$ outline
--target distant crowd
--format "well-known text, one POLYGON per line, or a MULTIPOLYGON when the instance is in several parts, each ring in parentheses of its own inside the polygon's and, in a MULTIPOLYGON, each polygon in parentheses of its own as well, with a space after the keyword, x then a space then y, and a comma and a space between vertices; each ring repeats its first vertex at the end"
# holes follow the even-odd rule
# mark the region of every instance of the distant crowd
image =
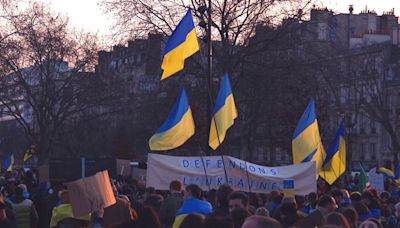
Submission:
POLYGON ((6 172, 0 171, 0 228, 44 228, 48 227, 69 228, 91 227, 122 228, 135 227, 148 228, 228 228, 289 227, 311 228, 316 227, 343 227, 347 228, 364 227, 378 228, 383 227, 400 228, 400 202, 399 189, 394 181, 387 179, 385 183, 385 191, 379 192, 375 189, 359 189, 357 176, 353 177, 344 177, 333 186, 328 186, 322 180, 318 181, 317 192, 304 196, 289 197, 278 191, 272 191, 266 194, 250 193, 235 191, 227 184, 221 186, 217 189, 205 190, 194 184, 185 186, 178 180, 171 181, 169 191, 162 191, 149 187, 145 188, 145 182, 136 180, 129 177, 119 177, 112 181, 116 204, 76 219, 73 215, 68 191, 62 183, 55 183, 39 182, 37 174, 34 170, 25 171, 21 170, 6 172))

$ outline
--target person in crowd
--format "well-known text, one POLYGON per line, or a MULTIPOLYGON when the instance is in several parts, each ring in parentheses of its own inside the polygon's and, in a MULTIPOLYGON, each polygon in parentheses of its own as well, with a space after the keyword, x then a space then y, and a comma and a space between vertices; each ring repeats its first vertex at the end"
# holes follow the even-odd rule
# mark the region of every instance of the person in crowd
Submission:
POLYGON ((50 223, 50 227, 55 227, 59 226, 66 227, 79 227, 88 226, 90 221, 90 214, 80 218, 76 218, 73 216, 72 207, 70 203, 69 192, 66 190, 59 192, 59 197, 62 201, 63 203, 53 208, 52 213, 51 221, 50 223))
POLYGON ((261 216, 253 215, 255 216, 251 216, 246 219, 242 226, 242 228, 266 228, 264 227, 273 228, 282 228, 281 224, 276 220, 270 217, 261 216))
POLYGON ((319 199, 317 206, 317 210, 312 213, 308 216, 304 218, 299 220, 294 226, 302 228, 315 227, 319 227, 323 225, 324 225, 325 219, 325 218, 329 213, 333 212, 337 209, 337 205, 335 201, 331 196, 325 195, 319 199))
POLYGON ((194 184, 189 184, 191 185, 186 186, 185 193, 185 199, 182 204, 181 208, 179 208, 176 214, 176 217, 173 226, 173 228, 178 228, 181 223, 187 214, 196 213, 204 215, 209 215, 212 211, 212 207, 210 203, 202 200, 202 190, 199 186, 194 184))
POLYGON ((187 215, 183 220, 179 228, 204 228, 205 216, 200 214, 194 213, 187 215))
POLYGON ((343 199, 342 207, 346 207, 351 206, 351 201, 349 191, 345 189, 341 189, 341 191, 343 195, 344 198, 343 199))
POLYGON ((229 214, 229 198, 228 200, 229 195, 233 192, 233 190, 231 186, 227 184, 220 185, 216 193, 216 208, 215 206, 213 213, 212 211, 212 216, 228 216, 229 214))
POLYGON ((338 189, 336 189, 331 191, 331 195, 335 200, 338 206, 338 209, 341 209, 344 205, 344 196, 342 191, 338 189))
POLYGON ((279 206, 280 205, 283 198, 282 194, 279 192, 274 190, 270 192, 267 203, 265 204, 265 208, 269 211, 271 215, 273 215, 275 211, 279 206))
POLYGON ((297 207, 295 199, 291 197, 287 197, 283 199, 283 203, 281 205, 277 210, 274 215, 274 218, 280 222, 283 227, 290 227, 296 223, 300 218, 297 212, 297 207))
POLYGON ((368 208, 364 203, 359 202, 359 203, 354 204, 354 208, 356 211, 358 215, 359 219, 359 223, 361 223, 367 220, 372 217, 372 214, 368 208))
MULTIPOLYGON (((116 203, 108 207, 104 208, 103 216, 100 215, 102 222, 103 226, 107 228, 108 227, 118 226, 119 224, 123 224, 128 223, 132 221, 137 220, 138 216, 136 212, 133 208, 130 207, 130 203, 126 196, 124 197, 120 197, 116 196, 116 203)), ((114 195, 118 195, 115 189, 114 191, 114 195)))
POLYGON ((327 215, 326 220, 325 225, 332 225, 344 228, 351 228, 351 226, 345 216, 337 212, 333 212, 327 215))
POLYGON ((358 220, 358 215, 356 211, 353 207, 346 207, 341 210, 341 212, 345 217, 349 223, 349 224, 351 227, 352 228, 356 228, 358 224, 359 218, 358 220))
POLYGON ((5 228, 11 228, 12 226, 11 221, 8 219, 6 211, 7 206, 6 205, 4 202, 3 198, 1 196, 0 201, 0 227, 5 228))
POLYGON ((238 228, 242 227, 243 224, 246 218, 252 215, 247 208, 240 207, 236 207, 230 212, 230 216, 232 219, 234 226, 234 228, 238 228))
POLYGON ((210 216, 205 219, 204 226, 206 228, 210 227, 223 228, 233 228, 234 226, 232 219, 228 216, 210 216))
POLYGON ((154 209, 154 208, 149 206, 145 206, 139 211, 138 216, 138 218, 136 222, 136 227, 145 228, 160 228, 162 227, 158 214, 154 209))
POLYGON ((312 213, 316 210, 316 208, 318 201, 318 195, 314 192, 309 194, 308 194, 306 198, 306 202, 304 206, 298 210, 298 212, 301 216, 305 217, 312 213))
POLYGON ((235 191, 230 194, 228 199, 229 211, 230 212, 232 212, 235 208, 239 208, 248 209, 249 207, 249 200, 248 196, 244 193, 243 192, 235 191))
POLYGON ((171 228, 173 224, 175 219, 175 215, 177 211, 181 206, 183 202, 183 187, 182 183, 178 180, 175 180, 171 182, 169 187, 171 195, 165 199, 165 200, 161 206, 159 213, 161 222, 164 226, 166 228, 171 228))
POLYGON ((30 199, 26 199, 23 195, 24 189, 20 187, 16 187, 14 195, 10 198, 10 203, 13 209, 15 217, 16 227, 28 227, 35 228, 37 227, 38 219, 38 215, 35 206, 31 200, 30 199))

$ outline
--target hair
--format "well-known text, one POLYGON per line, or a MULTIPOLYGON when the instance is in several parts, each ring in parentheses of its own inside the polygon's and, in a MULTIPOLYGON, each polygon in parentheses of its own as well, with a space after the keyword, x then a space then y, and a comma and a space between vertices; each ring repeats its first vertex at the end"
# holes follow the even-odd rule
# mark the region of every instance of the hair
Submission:
POLYGON ((391 193, 387 191, 383 191, 380 195, 380 198, 384 199, 382 198, 390 199, 391 197, 391 193))
POLYGON ((231 186, 227 184, 222 184, 218 189, 216 193, 217 201, 218 202, 220 206, 224 206, 227 207, 228 205, 229 200, 228 199, 230 194, 234 191, 231 186))
POLYGON ((183 220, 179 227, 180 228, 202 228, 204 224, 205 219, 203 215, 198 214, 194 213, 187 215, 183 220))
POLYGON ((361 193, 359 192, 352 192, 350 196, 352 202, 356 203, 357 202, 361 201, 361 193))
MULTIPOLYGON (((252 228, 262 228, 266 227, 271 228, 280 228, 282 227, 280 223, 276 220, 270 217, 268 217, 255 215, 248 217, 245 221, 245 223, 249 221, 253 221, 255 222, 255 226, 250 227, 252 228)), ((246 228, 248 227, 244 226, 242 227, 246 227, 246 228)))
POLYGON ((260 207, 256 209, 255 214, 256 215, 269 217, 270 215, 268 209, 267 209, 264 207, 260 207))
POLYGON ((375 222, 368 220, 363 222, 357 227, 362 228, 379 228, 379 227, 375 222))
POLYGON ((367 220, 370 221, 376 224, 379 228, 383 228, 382 224, 381 223, 378 219, 374 218, 371 218, 367 220))
POLYGON ((352 227, 356 227, 356 225, 359 219, 358 217, 358 213, 356 211, 353 207, 346 207, 348 208, 344 208, 341 212, 350 224, 352 227))
POLYGON ((171 181, 169 186, 170 190, 178 191, 181 192, 182 190, 182 186, 183 186, 181 181, 177 180, 172 180, 174 181, 171 181))
POLYGON ((348 221, 345 216, 341 214, 336 212, 333 212, 327 215, 326 220, 325 224, 330 225, 336 225, 345 228, 351 228, 351 227, 348 221))
POLYGON ((245 193, 237 191, 233 192, 229 195, 229 200, 240 199, 245 206, 247 206, 249 202, 249 198, 248 197, 245 193))
POLYGON ((14 191, 15 195, 20 196, 24 195, 23 194, 23 188, 19 186, 17 187, 16 187, 14 191))
POLYGON ((329 205, 330 204, 334 203, 334 201, 331 196, 330 196, 325 195, 321 197, 318 202, 318 206, 321 207, 325 207, 329 205))
POLYGON ((234 226, 232 227, 237 228, 241 228, 244 222, 247 217, 251 216, 251 214, 247 209, 243 208, 235 208, 231 213, 231 217, 233 221, 234 226))
POLYGON ((161 228, 162 226, 160 221, 159 216, 155 210, 151 207, 147 206, 145 206, 138 212, 139 217, 138 219, 139 227, 148 228, 161 228))
POLYGON ((206 218, 206 219, 204 223, 204 227, 210 227, 227 228, 232 228, 233 226, 233 222, 231 218, 227 216, 222 216, 224 217, 218 216, 213 216, 206 218))
POLYGON ((331 196, 335 198, 336 197, 340 197, 344 198, 343 192, 341 190, 337 189, 336 189, 331 192, 331 196))
POLYGON ((199 186, 194 184, 189 184, 191 185, 186 186, 186 191, 191 193, 191 194, 194 198, 201 199, 202 195, 202 190, 199 186))

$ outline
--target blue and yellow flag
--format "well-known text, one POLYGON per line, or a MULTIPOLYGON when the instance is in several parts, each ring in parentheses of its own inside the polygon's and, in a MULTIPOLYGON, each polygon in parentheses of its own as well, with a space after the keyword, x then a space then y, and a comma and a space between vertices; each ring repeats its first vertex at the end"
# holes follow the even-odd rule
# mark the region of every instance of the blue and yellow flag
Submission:
POLYGON ((13 152, 11 149, 5 161, 4 162, 4 167, 7 171, 11 171, 13 170, 14 160, 15 162, 13 152))
POLYGON ((345 134, 345 130, 343 120, 340 124, 338 129, 332 142, 327 151, 326 157, 323 164, 323 170, 321 176, 327 183, 331 185, 345 172, 346 168, 346 149, 345 134))
POLYGON ((25 162, 31 158, 35 152, 35 146, 33 145, 31 145, 26 151, 24 155, 23 161, 25 162))
POLYGON ((292 137, 292 145, 293 163, 297 164, 305 162, 314 161, 316 162, 316 170, 317 178, 321 168, 324 160, 326 156, 322 143, 319 132, 318 124, 315 111, 315 104, 313 100, 311 100, 308 105, 306 109, 300 119, 294 133, 292 137))
POLYGON ((230 83, 228 74, 225 73, 217 98, 213 112, 213 115, 210 128, 209 141, 209 145, 212 149, 216 150, 219 145, 224 141, 226 134, 227 130, 233 125, 234 121, 238 116, 230 83))
POLYGON ((179 97, 174 106, 172 111, 166 120, 163 124, 150 139, 149 142, 150 149, 154 151, 161 151, 174 149, 182 145, 194 134, 195 130, 194 120, 193 119, 191 109, 189 105, 185 89, 182 89, 179 97))
POLYGON ((161 67, 163 71, 162 75, 161 80, 165 79, 182 70, 184 66, 185 59, 191 56, 199 50, 199 46, 193 20, 191 13, 189 8, 186 14, 180 22, 169 38, 165 46, 163 54, 163 61, 161 67))

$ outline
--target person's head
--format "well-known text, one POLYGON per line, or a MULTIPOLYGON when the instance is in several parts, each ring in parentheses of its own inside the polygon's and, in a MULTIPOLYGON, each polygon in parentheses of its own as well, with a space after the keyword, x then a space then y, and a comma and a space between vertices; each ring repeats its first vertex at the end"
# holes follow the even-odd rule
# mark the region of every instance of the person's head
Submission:
POLYGON ((331 212, 335 211, 337 209, 337 205, 334 198, 330 196, 325 195, 321 197, 318 202, 318 208, 322 208, 326 210, 326 212, 330 213, 331 212))
POLYGON ((264 227, 273 228, 280 228, 282 227, 280 223, 276 220, 270 217, 269 217, 254 215, 255 216, 251 216, 246 219, 242 226, 242 228, 266 228, 264 227))
POLYGON ((65 204, 69 204, 70 202, 69 194, 68 190, 61 190, 60 192, 59 190, 58 196, 63 202, 65 204))
POLYGON ((204 227, 206 228, 211 227, 211 228, 215 227, 220 228, 231 228, 234 226, 231 218, 227 216, 209 216, 211 217, 207 217, 204 223, 204 227))
POLYGON ((353 203, 357 203, 361 201, 361 196, 360 192, 352 192, 350 198, 352 202, 353 203))
POLYGON ((280 195, 280 192, 275 190, 274 190, 270 192, 268 198, 268 202, 273 202, 274 198, 279 195, 280 195))
POLYGON ((23 194, 23 188, 22 188, 18 186, 17 186, 14 191, 15 195, 17 196, 21 196, 22 198, 23 194))
POLYGON ((331 195, 335 200, 339 207, 341 207, 344 202, 344 196, 341 190, 337 189, 336 189, 332 191, 331 194, 331 195))
POLYGON ((359 228, 379 228, 379 226, 375 223, 372 221, 367 220, 367 221, 362 222, 358 227, 359 228))
POLYGON ((341 212, 350 224, 352 227, 356 227, 356 223, 357 224, 359 219, 358 216, 358 215, 355 209, 351 207, 345 207, 341 212))
POLYGON ((183 190, 183 186, 181 182, 182 181, 176 180, 174 180, 170 182, 170 184, 169 188, 171 193, 181 193, 183 190))
POLYGON ((185 198, 187 199, 192 198, 201 199, 202 195, 202 190, 199 186, 194 184, 189 184, 191 185, 186 186, 185 191, 185 198))
POLYGON ((351 201, 349 192, 345 189, 341 189, 341 191, 343 195, 344 199, 343 200, 344 205, 342 206, 347 206, 351 205, 351 201))
POLYGON ((247 217, 251 216, 251 214, 248 210, 247 208, 234 208, 230 213, 230 215, 232 219, 234 226, 234 228, 241 228, 244 222, 247 217))
POLYGON ((147 206, 145 206, 139 211, 138 216, 138 223, 140 224, 139 227, 148 227, 161 228, 161 224, 158 213, 151 207, 147 206))
POLYGON ((256 215, 264 216, 269 217, 270 215, 268 209, 267 209, 264 207, 260 207, 256 209, 255 214, 256 215))
POLYGON ((228 203, 229 205, 229 209, 230 213, 233 209, 238 208, 242 208, 247 209, 248 207, 249 200, 247 195, 245 193, 236 191, 237 192, 233 192, 229 195, 229 199, 228 203))
POLYGON ((327 215, 325 223, 327 225, 334 225, 345 228, 349 228, 351 227, 349 223, 345 217, 341 214, 336 212, 333 212, 327 215))
POLYGON ((205 218, 204 216, 196 213, 192 213, 192 214, 187 215, 183 220, 180 226, 178 227, 183 228, 202 228, 204 224, 205 218))
POLYGON ((228 201, 229 195, 234 191, 231 186, 227 184, 222 184, 218 189, 216 194, 217 202, 217 206, 220 207, 227 207, 229 206, 228 201))
POLYGON ((395 204, 395 216, 398 218, 400 218, 400 203, 396 203, 398 204, 395 204))
POLYGON ((359 221, 361 221, 362 222, 367 220, 372 217, 372 215, 368 208, 365 204, 360 202, 361 203, 358 203, 354 204, 354 208, 359 216, 359 221))
POLYGON ((374 218, 371 218, 367 220, 370 221, 376 224, 379 228, 383 228, 382 224, 381 223, 378 219, 374 218))
POLYGON ((390 192, 386 191, 384 191, 380 194, 380 198, 385 202, 388 201, 391 197, 391 196, 390 192))

